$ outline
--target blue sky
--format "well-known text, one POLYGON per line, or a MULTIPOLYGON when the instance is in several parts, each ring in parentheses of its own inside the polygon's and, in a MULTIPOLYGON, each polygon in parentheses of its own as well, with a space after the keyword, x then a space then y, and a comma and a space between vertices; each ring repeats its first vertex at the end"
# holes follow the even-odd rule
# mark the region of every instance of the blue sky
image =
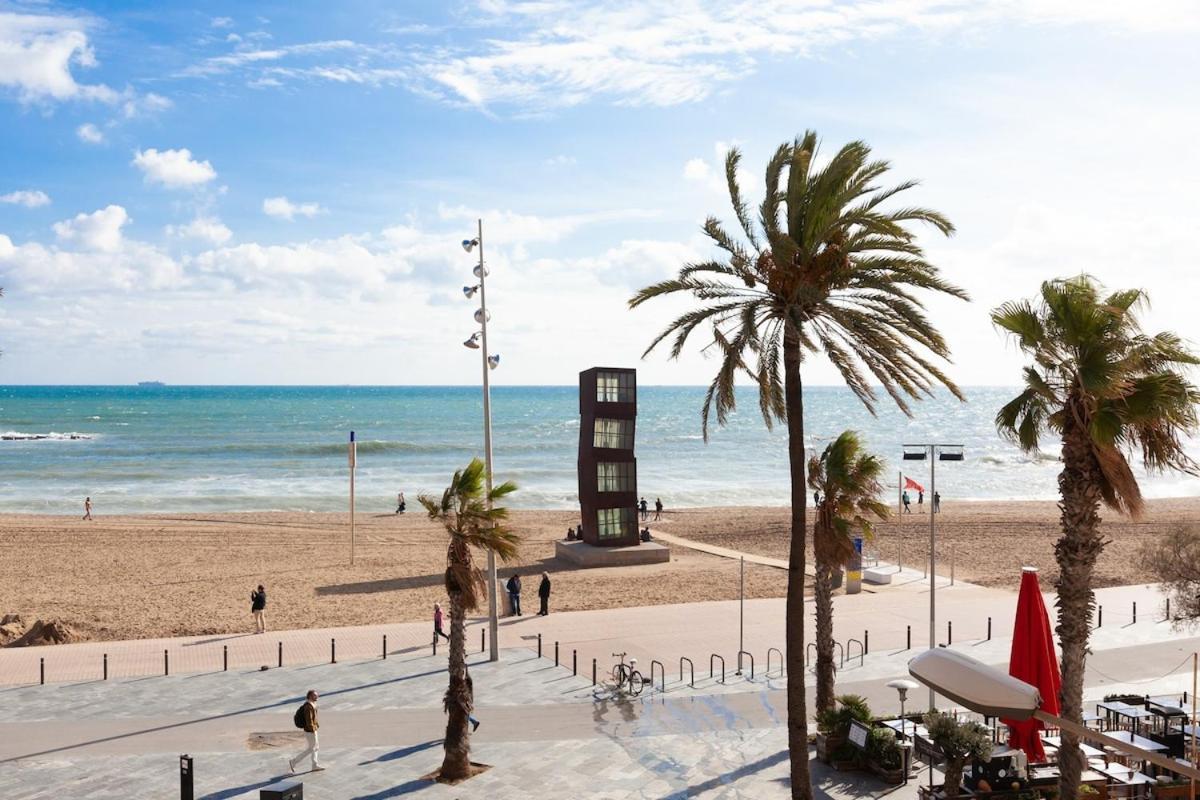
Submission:
MULTIPOLYGON (((457 245, 485 217, 493 346, 504 358, 498 381, 571 384, 579 370, 598 363, 636 366, 643 346, 679 306, 626 310, 632 291, 710 253, 697 229, 707 213, 730 218, 718 172, 725 147, 742 147, 747 190, 757 196, 764 161, 779 143, 813 127, 829 148, 861 137, 894 164, 896 179, 921 178, 913 199, 948 213, 960 230, 952 240, 923 237, 931 256, 975 301, 930 303, 956 354, 950 373, 963 384, 1015 383, 1020 358, 987 323, 988 308, 1033 293, 1041 279, 1088 270, 1112 286, 1142 286, 1153 294, 1147 323, 1197 340, 1193 233, 1200 218, 1198 10, 1188 2, 877 0, 729 3, 508 2, 390 3, 7 3, 0 4, 0 383, 119 383, 152 378, 177 383, 472 383, 478 379, 478 357, 458 344, 472 331, 471 305, 460 296, 473 264, 457 245)), ((715 367, 694 349, 676 364, 657 356, 639 364, 646 383, 705 383, 715 367)), ((810 382, 836 383, 831 367, 817 359, 807 368, 810 382)))

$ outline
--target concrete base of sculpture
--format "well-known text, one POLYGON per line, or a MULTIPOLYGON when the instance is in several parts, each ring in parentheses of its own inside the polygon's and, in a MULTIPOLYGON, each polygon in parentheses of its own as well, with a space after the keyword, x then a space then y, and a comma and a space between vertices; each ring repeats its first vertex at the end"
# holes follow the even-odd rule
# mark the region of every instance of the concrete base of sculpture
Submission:
POLYGON ((558 540, 555 544, 555 556, 573 565, 585 568, 626 566, 670 562, 670 548, 656 542, 645 542, 637 545, 616 547, 601 547, 593 546, 581 541, 558 540))

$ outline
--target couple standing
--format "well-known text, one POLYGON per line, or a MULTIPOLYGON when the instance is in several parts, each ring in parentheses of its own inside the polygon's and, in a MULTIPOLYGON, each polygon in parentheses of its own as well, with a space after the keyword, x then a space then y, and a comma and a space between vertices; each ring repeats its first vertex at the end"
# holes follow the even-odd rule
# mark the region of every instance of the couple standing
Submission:
MULTIPOLYGON (((507 580, 506 587, 513 615, 522 616, 520 596, 522 586, 519 573, 515 573, 507 580)), ((548 603, 550 595, 551 583, 547 572, 543 572, 541 581, 538 588, 538 593, 540 604, 539 615, 544 616, 548 615, 548 603)))

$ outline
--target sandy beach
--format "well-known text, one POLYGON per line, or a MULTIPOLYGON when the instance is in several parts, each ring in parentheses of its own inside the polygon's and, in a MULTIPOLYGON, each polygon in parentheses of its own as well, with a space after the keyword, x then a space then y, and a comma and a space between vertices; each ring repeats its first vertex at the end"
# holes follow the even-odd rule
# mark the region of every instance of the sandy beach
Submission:
MULTIPOLYGON (((58 516, 0 514, 0 614, 18 613, 26 620, 61 618, 88 639, 123 639, 175 635, 230 633, 250 629, 249 593, 260 581, 269 588, 269 626, 279 629, 426 620, 435 601, 443 600, 445 534, 419 512, 402 515, 359 513, 355 564, 350 566, 347 516, 339 514, 269 513, 98 516, 94 522, 58 516)), ((527 611, 536 605, 536 576, 546 570, 552 575, 554 610, 575 610, 737 598, 738 562, 676 547, 668 564, 618 569, 576 570, 554 559, 554 543, 578 517, 570 511, 522 511, 513 513, 513 525, 525 538, 520 562, 502 569, 502 577, 517 568, 525 577, 527 611)), ((1047 586, 1054 576, 1053 544, 1057 536, 1057 508, 1050 502, 945 503, 938 521, 940 556, 947 571, 952 550, 958 578, 992 586, 1015 586, 1022 564, 1041 567, 1047 586)), ((758 554, 786 558, 789 509, 785 508, 670 509, 658 527, 675 535, 758 554)), ((1098 566, 1098 586, 1143 582, 1132 561, 1139 544, 1200 513, 1200 498, 1152 501, 1144 518, 1133 523, 1109 514, 1104 527, 1111 541, 1098 566)), ((881 526, 880 556, 893 561, 899 544, 909 565, 927 557, 928 516, 915 513, 881 526)), ((783 596, 787 575, 775 568, 747 565, 747 597, 783 596)))

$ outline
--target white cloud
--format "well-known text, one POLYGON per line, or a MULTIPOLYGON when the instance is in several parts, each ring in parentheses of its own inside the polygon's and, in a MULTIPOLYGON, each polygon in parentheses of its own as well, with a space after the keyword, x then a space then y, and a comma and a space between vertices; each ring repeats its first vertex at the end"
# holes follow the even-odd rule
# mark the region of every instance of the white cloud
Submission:
POLYGON ((147 183, 158 183, 168 188, 189 188, 199 186, 211 181, 218 175, 208 161, 195 161, 189 149, 185 148, 160 151, 151 148, 144 151, 137 151, 134 159, 131 163, 141 169, 147 183))
POLYGON ((226 243, 232 236, 232 231, 218 219, 214 217, 197 217, 185 225, 168 225, 165 230, 168 236, 203 240, 217 245, 226 243))
POLYGON ((152 92, 140 96, 129 94, 122 105, 123 114, 128 119, 151 115, 172 108, 173 102, 168 98, 152 92))
POLYGON ((221 16, 212 18, 210 22, 211 27, 216 28, 225 28, 230 27, 234 24, 234 20, 229 17, 221 16))
POLYGON ((561 154, 545 159, 543 163, 547 166, 555 167, 564 166, 573 166, 577 164, 577 159, 573 156, 561 154))
POLYGON ((39 190, 16 190, 0 196, 0 203, 20 205, 31 208, 47 205, 51 202, 51 198, 44 192, 39 190))
POLYGON ((85 123, 76 128, 76 133, 79 139, 85 143, 96 144, 104 142, 105 138, 103 133, 97 126, 92 123, 85 123))
POLYGON ((122 242, 121 229, 129 220, 126 210, 118 205, 109 205, 90 214, 80 213, 70 220, 65 220, 54 224, 53 228, 60 241, 77 243, 87 249, 111 252, 118 250, 122 242))
POLYGON ((263 212, 269 216, 279 219, 293 221, 296 216, 311 218, 325 211, 317 202, 311 202, 293 203, 284 196, 264 199, 262 206, 263 212))
POLYGON ((116 102, 121 95, 104 84, 79 84, 72 73, 72 67, 92 68, 97 62, 85 31, 87 26, 84 19, 66 16, 34 15, 0 12, 0 86, 16 90, 21 100, 26 102, 50 100, 64 101, 77 99, 116 102))
POLYGON ((684 178, 690 180, 705 180, 709 178, 712 173, 708 163, 703 158, 692 158, 684 165, 683 174, 684 178))

